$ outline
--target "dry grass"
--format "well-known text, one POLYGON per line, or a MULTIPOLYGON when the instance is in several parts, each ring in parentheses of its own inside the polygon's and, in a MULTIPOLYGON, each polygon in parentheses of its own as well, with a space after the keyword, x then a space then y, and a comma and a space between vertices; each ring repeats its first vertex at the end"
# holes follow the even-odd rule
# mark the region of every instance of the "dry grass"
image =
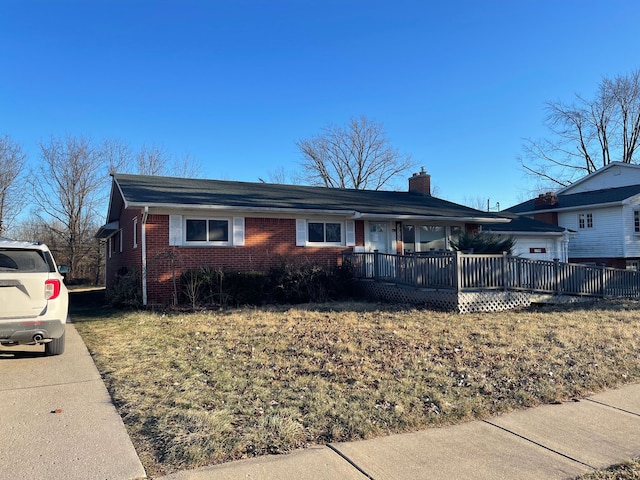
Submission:
POLYGON ((574 308, 468 315, 460 315, 359 303, 283 309, 252 309, 192 314, 118 313, 98 318, 73 317, 99 368, 150 475, 251 456, 285 452, 312 444, 359 439, 465 421, 516 409, 578 397, 627 382, 640 381, 640 306, 635 302, 613 302, 574 308))
POLYGON ((594 472, 580 476, 579 480, 636 480, 640 479, 640 457, 639 457, 622 464, 613 466, 608 469, 594 472))

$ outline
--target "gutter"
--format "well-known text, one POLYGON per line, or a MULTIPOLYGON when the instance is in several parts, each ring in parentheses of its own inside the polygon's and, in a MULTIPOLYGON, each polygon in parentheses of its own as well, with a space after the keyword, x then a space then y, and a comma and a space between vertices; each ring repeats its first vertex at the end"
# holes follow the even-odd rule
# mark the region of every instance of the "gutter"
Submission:
POLYGON ((513 235, 536 236, 552 236, 563 237, 566 233, 565 231, 559 232, 538 232, 516 231, 505 231, 499 230, 483 229, 483 232, 493 233, 494 234, 513 235))
POLYGON ((149 212, 149 206, 144 206, 141 224, 141 228, 142 272, 142 298, 143 306, 147 306, 148 301, 147 290, 147 257, 146 234, 146 224, 149 212))
POLYGON ((249 207, 243 206, 211 205, 185 204, 155 203, 157 204, 143 204, 135 202, 125 202, 125 208, 134 207, 147 208, 154 208, 162 211, 171 210, 197 210, 212 211, 235 212, 266 213, 280 214, 287 213, 294 215, 298 215, 302 212, 315 215, 348 217, 353 219, 357 219, 361 217, 361 212, 353 210, 308 209, 287 207, 283 208, 277 207, 249 207))
POLYGON ((508 223, 513 219, 501 217, 472 217, 450 216, 428 215, 403 215, 381 214, 362 214, 361 218, 374 220, 378 219, 411 220, 447 221, 455 222, 482 223, 484 224, 489 223, 508 223))
POLYGON ((162 203, 150 204, 143 204, 132 202, 126 202, 126 208, 135 207, 153 208, 163 212, 174 210, 211 211, 252 213, 268 213, 276 215, 289 214, 293 216, 307 215, 330 216, 337 216, 350 219, 367 219, 422 220, 485 223, 508 223, 512 219, 501 217, 446 216, 436 215, 425 215, 407 214, 403 215, 363 213, 355 210, 319 209, 267 207, 252 207, 217 205, 175 204, 162 203))

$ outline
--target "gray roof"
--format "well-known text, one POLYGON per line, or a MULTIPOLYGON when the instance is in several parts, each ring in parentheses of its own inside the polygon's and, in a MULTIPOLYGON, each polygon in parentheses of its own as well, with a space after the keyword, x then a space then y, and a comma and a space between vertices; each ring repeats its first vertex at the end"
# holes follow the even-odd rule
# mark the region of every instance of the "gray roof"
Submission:
POLYGON ((501 233, 513 233, 517 232, 522 233, 543 233, 560 234, 564 232, 565 228, 554 225, 544 222, 536 220, 530 218, 502 212, 506 216, 511 217, 511 221, 507 223, 491 224, 483 225, 483 230, 501 233))
POLYGON ((316 210, 358 213, 362 215, 386 215, 390 216, 458 218, 481 222, 503 221, 499 215, 478 210, 419 193, 342 189, 306 186, 197 179, 121 174, 115 174, 108 222, 116 220, 123 201, 129 206, 172 207, 187 208, 191 206, 222 206, 239 210, 283 209, 287 211, 316 210), (122 196, 115 196, 116 191, 121 192, 122 196))
POLYGON ((640 194, 640 185, 634 185, 621 187, 604 189, 572 194, 558 194, 558 204, 551 206, 542 206, 538 208, 535 207, 535 198, 509 208, 505 211, 516 213, 523 213, 547 211, 569 208, 575 208, 591 206, 595 206, 603 204, 619 203, 633 196, 640 194))

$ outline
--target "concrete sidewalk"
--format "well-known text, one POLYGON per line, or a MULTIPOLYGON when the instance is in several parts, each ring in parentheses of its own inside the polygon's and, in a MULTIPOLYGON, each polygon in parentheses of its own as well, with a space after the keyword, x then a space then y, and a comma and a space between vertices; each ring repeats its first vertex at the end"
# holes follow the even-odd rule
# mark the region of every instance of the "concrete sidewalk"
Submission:
POLYGON ((365 441, 342 443, 298 451, 289 455, 264 457, 229 463, 165 476, 161 480, 210 480, 263 479, 298 480, 373 479, 378 480, 419 479, 569 479, 590 471, 626 461, 640 454, 640 385, 631 385, 590 397, 581 401, 540 407, 495 417, 486 421, 477 421, 450 427, 429 429, 421 432, 384 437, 365 441))
POLYGON ((33 478, 90 480, 94 479, 127 480, 146 477, 145 472, 100 376, 82 340, 73 325, 67 324, 66 351, 61 356, 45 357, 43 346, 0 347, 0 477, 7 480, 33 478))

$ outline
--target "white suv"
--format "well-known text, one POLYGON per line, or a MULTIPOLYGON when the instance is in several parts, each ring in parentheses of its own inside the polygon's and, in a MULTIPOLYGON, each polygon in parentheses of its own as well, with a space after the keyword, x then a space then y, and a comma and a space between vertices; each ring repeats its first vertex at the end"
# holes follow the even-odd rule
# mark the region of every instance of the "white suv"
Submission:
POLYGON ((69 296, 62 274, 69 271, 68 267, 62 265, 57 268, 51 253, 46 245, 14 241, 0 238, 0 345, 44 344, 46 355, 58 355, 64 353, 65 343, 65 325, 68 315, 69 296))

